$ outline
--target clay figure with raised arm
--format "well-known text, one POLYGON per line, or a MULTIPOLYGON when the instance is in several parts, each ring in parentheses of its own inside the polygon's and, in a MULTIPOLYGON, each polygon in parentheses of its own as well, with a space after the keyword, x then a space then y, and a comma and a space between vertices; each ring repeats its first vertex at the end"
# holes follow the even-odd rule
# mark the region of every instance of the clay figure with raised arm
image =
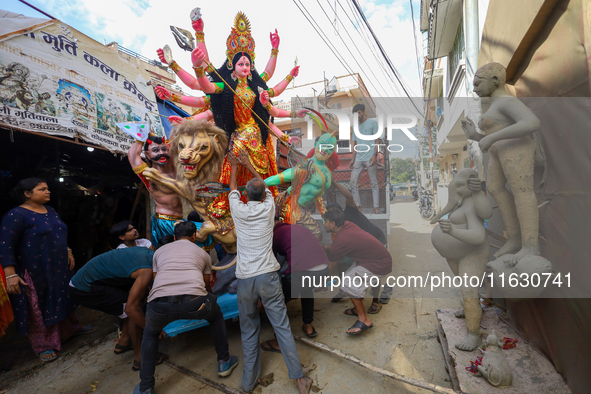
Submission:
POLYGON ((322 197, 325 190, 331 186, 332 180, 332 173, 324 163, 334 151, 337 145, 337 141, 333 134, 326 133, 321 136, 315 144, 315 152, 313 157, 275 176, 265 179, 265 183, 269 186, 274 186, 286 183, 292 184, 286 191, 280 194, 275 198, 276 210, 276 215, 282 222, 300 224, 310 229, 320 242, 322 238, 322 233, 316 222, 304 207, 314 201, 320 214, 324 214, 326 210, 322 197))
MULTIPOLYGON (((430 224, 439 223, 432 231, 431 240, 433 245, 440 255, 446 259, 453 273, 457 276, 466 277, 482 277, 488 262, 489 250, 489 243, 483 220, 492 217, 492 206, 482 191, 480 180, 475 170, 464 168, 458 172, 449 185, 449 201, 445 208, 432 220, 430 224), (442 219, 447 214, 448 218, 442 219)), ((480 325, 482 314, 479 300, 478 287, 471 287, 469 282, 463 284, 462 291, 467 330, 465 338, 454 346, 460 350, 469 351, 476 349, 480 342, 480 325)), ((456 313, 456 317, 463 317, 461 313, 456 313)))
POLYGON ((505 91, 506 71, 500 63, 490 63, 478 68, 474 78, 474 92, 481 97, 490 97, 490 107, 480 120, 479 127, 485 134, 478 133, 472 119, 462 120, 462 127, 468 139, 479 141, 479 146, 482 152, 490 152, 487 176, 487 188, 499 207, 509 238, 505 245, 494 254, 495 258, 508 254, 515 254, 506 260, 511 266, 515 266, 522 258, 529 255, 540 256, 538 238, 539 218, 537 202, 534 192, 534 156, 536 147, 532 135, 539 127, 539 121, 535 114, 517 98, 510 95, 505 91), (511 192, 504 186, 508 183, 511 192))
POLYGON ((174 223, 178 220, 182 220, 182 204, 179 195, 173 190, 160 183, 150 182, 145 175, 145 170, 152 169, 157 172, 163 177, 171 179, 175 179, 176 175, 176 171, 173 163, 170 159, 170 146, 166 141, 165 137, 149 136, 145 143, 137 141, 130 148, 128 154, 128 160, 133 170, 145 184, 153 199, 156 207, 155 213, 152 218, 151 224, 152 232, 152 243, 157 245, 159 240, 162 236, 174 233, 174 223), (141 157, 142 147, 146 158, 150 164, 144 162, 141 157))

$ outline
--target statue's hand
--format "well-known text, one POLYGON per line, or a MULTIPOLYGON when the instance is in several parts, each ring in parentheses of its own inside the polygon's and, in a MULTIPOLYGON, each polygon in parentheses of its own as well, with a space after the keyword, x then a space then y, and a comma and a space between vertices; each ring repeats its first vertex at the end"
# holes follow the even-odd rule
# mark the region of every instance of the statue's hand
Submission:
POLYGON ((485 136, 479 141, 479 145, 480 149, 483 153, 486 153, 490 148, 495 141, 491 138, 493 136, 485 136))
POLYGON ((299 67, 301 66, 297 66, 295 67, 290 71, 290 75, 295 78, 296 77, 298 76, 299 72, 299 67))
POLYGON ((482 191, 481 182, 480 178, 476 177, 472 177, 468 179, 468 188, 473 192, 480 192, 482 191))
POLYGON ((155 89, 155 92, 158 97, 163 100, 170 100, 172 95, 166 88, 159 86, 157 86, 153 89, 155 89))
POLYGON ((269 105, 270 100, 268 91, 264 90, 260 92, 260 101, 263 106, 266 106, 268 103, 269 105))
POLYGON ((160 175, 160 173, 154 168, 148 168, 143 171, 142 175, 146 177, 147 179, 151 181, 155 181, 159 179, 160 175))
POLYGON ((303 118, 306 114, 310 112, 309 110, 305 109, 301 109, 297 111, 296 116, 299 118, 303 118))
POLYGON ((203 64, 205 59, 205 54, 198 48, 197 48, 192 51, 191 56, 192 62, 194 67, 202 67, 203 64))
POLYGON ((169 116, 168 119, 170 123, 174 125, 182 123, 182 122, 184 119, 184 118, 177 116, 169 116))
POLYGON ((439 224, 440 224, 440 228, 444 233, 449 234, 452 229, 452 225, 450 220, 448 219, 440 219, 439 224))
POLYGON ((270 33, 270 39, 273 50, 278 48, 280 43, 280 39, 276 29, 275 28, 275 33, 270 33))
POLYGON ((196 21, 193 21, 192 24, 193 29, 197 32, 202 32, 204 27, 204 23, 202 18, 200 18, 196 21))
POLYGON ((165 64, 168 64, 165 59, 163 51, 163 49, 159 48, 157 51, 158 56, 160 61, 165 64))
POLYGON ((467 138, 473 140, 478 140, 479 133, 477 132, 476 127, 474 123, 470 118, 466 118, 465 120, 461 120, 461 126, 467 138))

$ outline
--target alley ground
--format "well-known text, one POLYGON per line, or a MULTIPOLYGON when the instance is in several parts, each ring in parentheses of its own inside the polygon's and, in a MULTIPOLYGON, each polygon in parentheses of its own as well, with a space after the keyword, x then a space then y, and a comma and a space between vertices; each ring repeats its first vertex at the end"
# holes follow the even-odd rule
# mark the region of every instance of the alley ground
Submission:
MULTIPOLYGON (((315 340, 348 353, 378 367, 441 386, 451 388, 440 345, 437 341, 435 310, 439 308, 456 308, 460 307, 459 294, 451 293, 448 298, 430 298, 427 289, 413 289, 409 297, 392 299, 378 315, 370 315, 374 328, 357 337, 348 336, 344 331, 356 320, 341 313, 351 303, 345 300, 333 304, 328 297, 316 300, 314 325, 319 334, 315 340)), ((81 310, 81 320, 101 327, 98 332, 73 339, 65 344, 59 359, 52 363, 42 364, 32 353, 25 339, 16 337, 13 332, 0 340, 0 393, 107 393, 111 394, 130 393, 139 381, 139 373, 131 371, 133 358, 132 351, 118 357, 112 353, 116 336, 115 320, 105 315, 81 310)), ((394 265, 393 275, 423 275, 444 272, 452 275, 444 259, 435 251, 430 242, 431 225, 421 219, 414 201, 408 197, 397 197, 391 207, 391 229, 389 243, 394 265)), ((317 366, 309 375, 314 381, 313 391, 317 393, 425 393, 429 392, 383 377, 335 356, 298 342, 298 349, 302 364, 306 367, 317 366)), ((162 342, 160 349, 170 355, 171 361, 196 373, 239 390, 242 371, 241 363, 229 378, 217 378, 215 353, 209 329, 205 327, 162 342)), ((156 368, 156 390, 157 394, 201 393, 206 394, 220 392, 165 365, 156 368)), ((254 393, 297 393, 295 383, 289 379, 281 354, 262 352, 262 377, 268 376, 266 387, 258 386, 254 393)), ((227 321, 230 352, 242 360, 239 323, 227 321)), ((302 335, 301 307, 298 300, 288 303, 288 311, 294 335, 302 335)), ((260 340, 273 338, 270 323, 264 320, 260 340)))

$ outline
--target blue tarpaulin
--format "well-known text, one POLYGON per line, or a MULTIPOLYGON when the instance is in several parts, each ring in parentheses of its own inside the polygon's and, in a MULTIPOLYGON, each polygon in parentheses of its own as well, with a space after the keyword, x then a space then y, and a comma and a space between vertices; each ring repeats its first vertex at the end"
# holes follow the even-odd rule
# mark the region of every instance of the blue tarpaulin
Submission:
POLYGON ((160 115, 162 115, 161 120, 167 138, 171 137, 169 136, 173 126, 165 117, 172 116, 189 117, 191 115, 180 108, 170 101, 166 100, 162 100, 157 97, 158 110, 160 115))

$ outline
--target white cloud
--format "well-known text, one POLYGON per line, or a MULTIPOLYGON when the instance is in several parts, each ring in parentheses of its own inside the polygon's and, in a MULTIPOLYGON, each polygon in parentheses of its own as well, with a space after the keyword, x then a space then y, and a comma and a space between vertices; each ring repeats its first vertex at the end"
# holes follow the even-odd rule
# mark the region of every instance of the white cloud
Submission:
MULTIPOLYGON (((322 80, 325 71, 327 79, 348 73, 347 69, 336 59, 292 0, 280 0, 272 3, 265 1, 240 2, 233 0, 200 4, 205 24, 206 41, 211 60, 219 66, 225 57, 225 42, 237 11, 244 11, 250 20, 256 44, 256 67, 261 73, 270 55, 269 33, 277 27, 281 40, 279 58, 275 74, 270 84, 276 83, 289 73, 297 56, 301 74, 296 81, 296 85, 322 80)), ((190 53, 182 51, 176 44, 168 26, 173 25, 192 31, 189 14, 197 3, 187 0, 174 1, 150 0, 135 1, 131 0, 46 0, 42 7, 50 13, 99 41, 103 39, 112 40, 149 58, 156 58, 156 49, 169 44, 177 61, 182 67, 191 70, 190 53)), ((336 13, 340 21, 338 30, 346 45, 340 39, 331 23, 335 19, 334 1, 323 0, 319 1, 329 17, 327 18, 317 2, 302 0, 303 4, 341 54, 353 72, 360 72, 370 93, 375 96, 400 96, 401 89, 395 90, 392 83, 378 64, 360 33, 354 29, 340 5, 352 16, 350 0, 340 0, 336 5, 336 13), (354 47, 345 30, 351 35, 361 54, 354 47)), ((417 74, 412 23, 406 1, 400 0, 387 4, 366 0, 361 3, 368 20, 394 65, 400 72, 414 93, 420 94, 420 86, 417 74)))

